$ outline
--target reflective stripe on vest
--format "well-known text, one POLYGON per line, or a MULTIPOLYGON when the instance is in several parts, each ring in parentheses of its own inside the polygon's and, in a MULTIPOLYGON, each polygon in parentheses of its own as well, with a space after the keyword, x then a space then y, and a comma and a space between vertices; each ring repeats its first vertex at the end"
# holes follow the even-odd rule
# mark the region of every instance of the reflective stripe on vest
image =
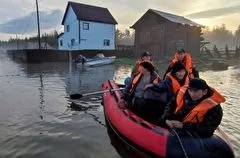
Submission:
MULTIPOLYGON (((223 96, 214 89, 213 88, 209 88, 213 91, 213 95, 211 97, 207 98, 201 102, 190 111, 188 115, 184 118, 183 122, 190 122, 194 123, 198 122, 202 122, 205 115, 209 110, 221 103, 225 102, 225 100, 223 96)), ((179 112, 182 108, 184 103, 184 97, 187 90, 187 87, 182 87, 179 92, 177 96, 177 101, 176 99, 177 104, 177 108, 176 109, 175 114, 179 112)))
MULTIPOLYGON (((167 76, 171 79, 173 91, 175 95, 180 88, 181 88, 181 86, 177 80, 178 79, 175 79, 172 75, 170 71, 166 76, 167 76)), ((189 84, 189 80, 188 75, 185 79, 184 85, 182 87, 189 84)))
POLYGON ((139 60, 136 61, 136 68, 137 72, 141 72, 139 71, 140 65, 143 61, 139 59, 139 60))
POLYGON ((131 93, 136 85, 141 79, 143 75, 141 74, 143 73, 139 73, 139 74, 135 76, 133 80, 131 85, 130 92, 131 93))

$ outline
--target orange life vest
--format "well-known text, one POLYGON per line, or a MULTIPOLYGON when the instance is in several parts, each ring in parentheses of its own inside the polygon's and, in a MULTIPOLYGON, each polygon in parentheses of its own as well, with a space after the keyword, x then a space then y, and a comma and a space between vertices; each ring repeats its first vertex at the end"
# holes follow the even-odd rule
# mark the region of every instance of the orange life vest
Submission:
POLYGON ((136 62, 131 74, 131 77, 135 77, 139 72, 140 63, 144 61, 140 60, 142 59, 138 59, 136 62))
MULTIPOLYGON (((184 64, 185 67, 187 71, 190 78, 194 78, 192 70, 193 66, 192 61, 192 59, 189 53, 187 52, 185 52, 185 55, 183 60, 184 64)), ((180 53, 176 52, 174 58, 171 62, 172 67, 176 62, 180 61, 179 60, 179 54, 180 53)))
MULTIPOLYGON (((141 79, 143 75, 144 74, 140 73, 139 74, 135 76, 131 84, 131 87, 129 92, 131 93, 133 91, 134 87, 136 87, 138 83, 141 79)), ((155 84, 157 84, 161 79, 158 75, 157 76, 153 81, 152 83, 155 84)))
MULTIPOLYGON (((209 110, 218 105, 221 103, 225 102, 225 98, 218 92, 214 89, 210 87, 210 88, 213 92, 213 95, 208 98, 207 98, 202 101, 191 110, 190 112, 183 120, 184 124, 186 122, 190 122, 195 123, 204 121, 203 120, 204 116, 208 111, 209 110)), ((184 97, 188 87, 189 86, 185 86, 181 88, 178 94, 176 99, 177 107, 175 111, 175 114, 179 112, 183 107, 184 103, 184 97)))
MULTIPOLYGON (((171 72, 167 73, 166 77, 167 76, 171 79, 173 91, 175 95, 180 88, 181 88, 181 86, 177 80, 177 79, 172 76, 171 72)), ((184 86, 189 84, 189 78, 188 75, 185 79, 184 86)))

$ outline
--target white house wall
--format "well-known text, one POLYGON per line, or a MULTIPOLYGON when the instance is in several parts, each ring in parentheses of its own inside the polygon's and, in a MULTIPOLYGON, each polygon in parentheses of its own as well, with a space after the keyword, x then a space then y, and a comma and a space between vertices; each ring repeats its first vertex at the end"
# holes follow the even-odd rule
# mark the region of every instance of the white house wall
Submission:
POLYGON ((85 21, 79 21, 73 10, 71 6, 69 6, 69 7, 66 14, 64 22, 64 34, 60 36, 59 35, 58 42, 60 51, 61 50, 114 50, 115 48, 115 25, 113 24, 108 24, 95 22, 85 21), (83 23, 85 22, 89 24, 89 30, 84 30, 83 27, 83 23), (104 46, 104 40, 110 40, 110 45, 108 46, 104 46), (69 32, 67 32, 67 25, 69 25, 69 32), (75 41, 73 45, 71 41, 73 38, 75 41), (62 40, 62 47, 60 44, 60 40, 62 40), (79 32, 80 29, 80 34, 79 32))
POLYGON ((86 49, 105 50, 114 50, 115 48, 115 25, 111 24, 97 23, 98 22, 80 21, 80 30, 81 28, 80 35, 80 49, 82 50, 86 49), (84 22, 87 23, 89 23, 89 30, 83 30, 83 24, 84 22), (109 40, 110 40, 110 45, 108 46, 104 46, 104 39, 109 40))
POLYGON ((59 49, 66 50, 78 50, 79 48, 79 22, 71 6, 70 6, 67 12, 64 23, 64 30, 63 41, 63 45, 60 49, 60 46, 59 49), (75 39, 75 42, 72 46, 71 40, 74 39, 75 39), (69 32, 67 32, 67 25, 69 25, 69 32))

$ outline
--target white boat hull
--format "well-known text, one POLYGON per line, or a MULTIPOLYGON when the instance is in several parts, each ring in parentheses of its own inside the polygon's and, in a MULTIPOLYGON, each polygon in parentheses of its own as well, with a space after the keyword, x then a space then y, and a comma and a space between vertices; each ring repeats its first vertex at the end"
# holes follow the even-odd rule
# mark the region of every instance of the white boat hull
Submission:
MULTIPOLYGON (((115 60, 116 56, 110 56, 112 57, 107 57, 92 59, 87 59, 87 60, 84 64, 86 66, 92 67, 95 66, 99 66, 103 65, 112 64, 115 60)), ((78 63, 79 66, 79 64, 82 65, 81 63, 78 63)))

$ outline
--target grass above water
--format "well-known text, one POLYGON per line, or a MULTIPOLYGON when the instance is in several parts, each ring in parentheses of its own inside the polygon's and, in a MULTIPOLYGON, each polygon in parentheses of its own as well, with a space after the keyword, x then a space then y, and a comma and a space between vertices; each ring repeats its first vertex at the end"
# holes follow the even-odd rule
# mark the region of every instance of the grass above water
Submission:
POLYGON ((116 58, 115 63, 115 64, 119 65, 123 65, 132 66, 135 64, 136 60, 136 58, 132 57, 118 57, 120 58, 116 58))

